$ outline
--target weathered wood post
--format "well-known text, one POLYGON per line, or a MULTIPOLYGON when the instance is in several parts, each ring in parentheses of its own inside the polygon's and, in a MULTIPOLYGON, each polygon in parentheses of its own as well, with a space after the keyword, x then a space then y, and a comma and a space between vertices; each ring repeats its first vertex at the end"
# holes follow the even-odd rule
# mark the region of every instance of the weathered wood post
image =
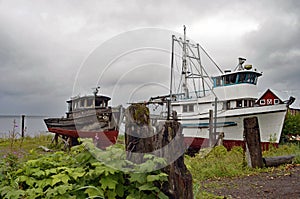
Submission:
POLYGON ((25 130, 25 115, 20 116, 22 117, 21 122, 21 137, 24 138, 25 130))
MULTIPOLYGON (((159 122, 156 128, 156 134, 154 134, 153 128, 150 124, 149 109, 143 104, 133 104, 126 109, 125 142, 127 152, 129 152, 127 158, 136 163, 141 163, 144 161, 143 156, 134 154, 132 153, 135 152, 142 154, 149 153, 160 157, 164 157, 169 164, 169 165, 162 169, 166 173, 168 174, 168 182, 164 183, 161 189, 169 198, 178 199, 193 199, 192 184, 192 177, 190 173, 187 169, 184 163, 184 155, 185 149, 183 140, 182 127, 178 121, 174 120, 168 120, 165 122, 159 122)), ((176 118, 176 114, 173 112, 173 118, 176 118)))
POLYGON ((155 149, 157 150, 159 149, 165 153, 167 153, 163 155, 165 156, 168 162, 171 162, 171 158, 178 157, 174 162, 170 163, 167 167, 163 168, 163 171, 168 174, 168 183, 165 184, 163 191, 169 198, 176 199, 193 199, 193 191, 192 176, 187 168, 184 163, 184 155, 185 149, 182 131, 182 125, 177 121, 173 120, 169 120, 164 123, 163 128, 159 131, 157 143, 155 149))
POLYGON ((125 143, 127 154, 127 159, 135 163, 139 164, 144 162, 143 154, 153 151, 153 130, 150 125, 149 109, 143 104, 132 104, 126 109, 125 114, 126 118, 125 131, 125 143))
POLYGON ((214 137, 213 132, 214 132, 213 127, 213 110, 209 110, 209 147, 212 147, 214 145, 213 138, 214 137))
POLYGON ((243 122, 244 124, 244 134, 246 149, 246 153, 248 156, 248 165, 253 168, 257 167, 262 169, 263 165, 262 152, 261 148, 260 139, 260 134, 258 121, 257 117, 252 117, 250 118, 245 118, 243 122))
POLYGON ((265 157, 264 156, 263 161, 266 167, 271 167, 278 166, 284 164, 292 163, 292 161, 295 157, 295 155, 286 155, 288 156, 283 156, 269 157, 265 157))

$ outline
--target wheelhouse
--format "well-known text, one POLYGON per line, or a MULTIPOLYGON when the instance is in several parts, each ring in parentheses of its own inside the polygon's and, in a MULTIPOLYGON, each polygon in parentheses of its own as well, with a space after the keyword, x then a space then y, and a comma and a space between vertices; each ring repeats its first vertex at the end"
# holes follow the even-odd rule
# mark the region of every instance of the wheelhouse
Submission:
POLYGON ((68 112, 70 113, 79 110, 93 108, 106 108, 108 107, 108 103, 111 98, 106 96, 85 96, 83 97, 75 98, 67 101, 68 105, 68 112))
POLYGON ((255 71, 240 71, 232 72, 224 71, 226 72, 225 74, 220 76, 212 77, 213 81, 213 87, 229 86, 239 84, 243 84, 243 83, 247 84, 251 84, 256 85, 258 77, 262 75, 262 74, 255 71))

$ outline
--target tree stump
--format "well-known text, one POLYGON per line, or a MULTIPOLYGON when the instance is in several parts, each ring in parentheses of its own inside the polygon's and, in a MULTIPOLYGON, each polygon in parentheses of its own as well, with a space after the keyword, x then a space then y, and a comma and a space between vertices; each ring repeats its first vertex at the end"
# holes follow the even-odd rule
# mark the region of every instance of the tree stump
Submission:
POLYGON ((126 109, 125 114, 126 118, 125 131, 125 143, 127 154, 127 159, 135 163, 140 164, 145 162, 144 155, 145 153, 149 153, 153 151, 153 133, 154 135, 153 129, 150 125, 149 110, 144 104, 133 104, 126 109))
POLYGON ((161 170, 168 174, 168 181, 163 187, 163 191, 169 198, 176 199, 183 199, 181 198, 189 199, 193 199, 193 192, 192 175, 186 167, 184 163, 184 156, 185 148, 184 144, 182 131, 182 127, 180 123, 176 121, 171 120, 165 122, 162 129, 158 133, 158 140, 156 140, 156 145, 155 150, 160 149, 164 154, 163 158, 164 156, 168 162, 173 162, 166 167, 161 170), (175 157, 179 157, 174 161, 171 160, 175 157))
POLYGON ((262 168, 263 166, 262 152, 261 148, 260 139, 260 134, 258 121, 257 117, 252 117, 250 118, 245 118, 244 121, 244 135, 246 143, 246 153, 249 155, 248 164, 250 167, 255 168, 255 167, 262 168))
POLYGON ((192 184, 192 177, 190 173, 187 169, 184 163, 184 155, 185 149, 183 140, 182 127, 180 123, 174 120, 169 120, 165 122, 159 122, 154 128, 150 124, 149 109, 143 104, 133 104, 127 108, 125 113, 126 117, 125 134, 125 142, 127 153, 127 157, 129 160, 138 164, 145 162, 143 155, 147 153, 152 154, 158 157, 163 157, 170 164, 161 170, 168 174, 168 182, 164 183, 162 187, 158 187, 170 198, 177 199, 193 199, 192 184), (155 127, 157 131, 154 131, 155 127))

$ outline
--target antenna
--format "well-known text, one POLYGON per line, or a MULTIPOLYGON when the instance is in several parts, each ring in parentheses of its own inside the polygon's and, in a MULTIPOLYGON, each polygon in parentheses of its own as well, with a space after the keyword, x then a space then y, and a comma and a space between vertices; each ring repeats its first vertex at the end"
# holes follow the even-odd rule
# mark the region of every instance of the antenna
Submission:
POLYGON ((100 88, 100 86, 95 87, 97 88, 91 88, 93 89, 93 93, 95 97, 96 97, 100 88))

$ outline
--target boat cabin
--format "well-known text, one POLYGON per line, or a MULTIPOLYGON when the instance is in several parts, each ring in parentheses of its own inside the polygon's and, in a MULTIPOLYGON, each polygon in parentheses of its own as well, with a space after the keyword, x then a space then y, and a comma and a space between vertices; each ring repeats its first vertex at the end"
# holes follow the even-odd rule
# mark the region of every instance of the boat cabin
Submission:
POLYGON ((67 117, 68 117, 74 112, 79 111, 85 109, 93 109, 104 108, 102 109, 108 108, 108 103, 111 98, 106 96, 100 96, 102 95, 96 96, 92 95, 90 96, 86 96, 73 98, 67 101, 68 107, 67 117))
POLYGON ((242 70, 244 71, 237 71, 233 72, 229 71, 225 71, 225 74, 219 75, 221 76, 212 77, 213 81, 213 87, 229 86, 243 83, 256 85, 258 77, 262 74, 255 71, 242 70))
POLYGON ((255 102, 257 98, 257 90, 256 86, 258 79, 262 74, 255 70, 251 70, 253 66, 249 65, 244 66, 240 65, 240 69, 233 71, 233 72, 229 70, 225 71, 225 73, 218 76, 212 77, 214 90, 218 97, 224 104, 223 109, 227 110, 240 108, 251 107, 255 106, 255 102))

